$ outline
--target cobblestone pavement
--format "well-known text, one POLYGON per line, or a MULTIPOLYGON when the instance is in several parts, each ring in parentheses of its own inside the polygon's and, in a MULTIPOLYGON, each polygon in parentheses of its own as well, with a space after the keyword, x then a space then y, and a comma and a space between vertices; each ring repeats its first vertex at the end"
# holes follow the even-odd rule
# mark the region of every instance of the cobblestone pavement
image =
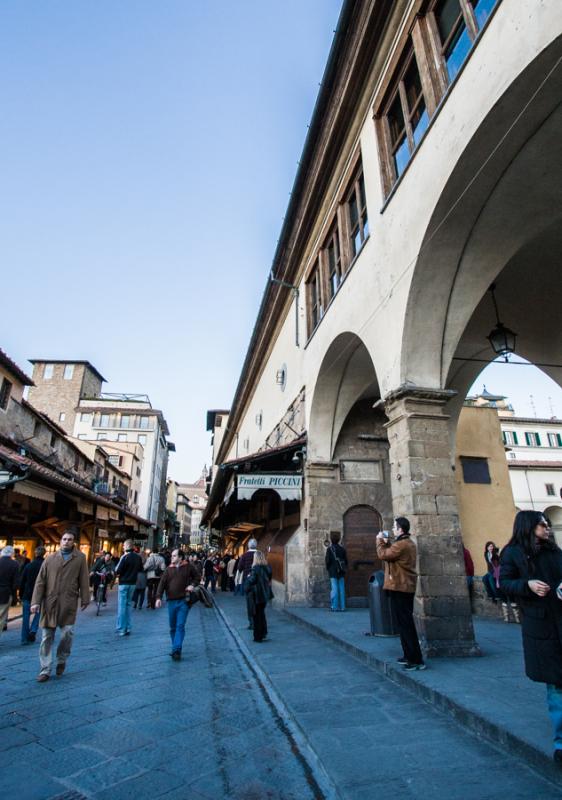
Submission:
MULTIPOLYGON (((304 732, 345 800, 497 800, 498 794, 514 800, 562 798, 562 771, 559 785, 461 727, 451 718, 296 623, 284 614, 268 609, 269 641, 256 645, 250 638, 243 600, 226 595, 218 597, 220 608, 283 699, 290 714, 304 732)), ((398 655, 398 645, 395 640, 388 645, 398 655)))
POLYGON ((28 800, 103 798, 114 800, 156 798, 200 800, 214 798, 254 800, 304 800, 323 797, 276 713, 268 703, 214 610, 195 608, 189 614, 183 662, 170 660, 166 610, 133 612, 133 635, 121 639, 114 634, 115 611, 108 607, 96 619, 92 605, 78 617, 73 650, 64 676, 37 685, 38 645, 20 646, 18 627, 12 626, 0 639, 0 796, 28 800))

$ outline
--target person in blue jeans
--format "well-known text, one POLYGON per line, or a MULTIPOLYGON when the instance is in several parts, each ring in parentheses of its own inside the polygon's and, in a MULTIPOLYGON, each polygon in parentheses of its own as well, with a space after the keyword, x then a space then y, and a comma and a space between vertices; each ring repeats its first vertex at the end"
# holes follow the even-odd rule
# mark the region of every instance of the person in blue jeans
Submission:
POLYGON ((142 559, 139 554, 135 552, 134 545, 132 540, 126 540, 124 544, 124 554, 121 558, 116 568, 115 573, 119 580, 118 595, 118 609, 116 631, 122 637, 130 634, 131 630, 131 615, 130 610, 132 598, 135 590, 138 575, 143 569, 143 564, 142 559))
POLYGON ((185 559, 185 554, 179 549, 174 549, 171 556, 171 562, 162 575, 158 586, 155 605, 157 609, 161 607, 164 593, 166 593, 170 632, 172 647, 170 654, 173 660, 180 661, 182 653, 182 648, 185 635, 185 628, 189 607, 187 601, 187 595, 200 581, 200 573, 192 563, 185 559))
POLYGON ((331 611, 345 611, 345 574, 347 569, 348 561, 345 548, 340 544, 341 534, 337 531, 330 531, 330 537, 331 543, 327 549, 325 559, 325 564, 330 578, 331 588, 331 611))
POLYGON ((22 615, 21 644, 26 645, 35 641, 39 625, 40 614, 37 612, 31 617, 31 600, 36 580, 44 560, 46 550, 44 546, 40 545, 35 548, 35 554, 33 560, 24 567, 22 574, 20 586, 20 595, 22 599, 22 615))
POLYGON ((527 510, 516 513, 512 537, 502 552, 500 558, 500 588, 508 597, 517 597, 521 608, 523 647, 526 674, 531 680, 546 683, 547 705, 553 729, 554 760, 562 768, 562 550, 556 545, 548 519, 541 512, 527 510))

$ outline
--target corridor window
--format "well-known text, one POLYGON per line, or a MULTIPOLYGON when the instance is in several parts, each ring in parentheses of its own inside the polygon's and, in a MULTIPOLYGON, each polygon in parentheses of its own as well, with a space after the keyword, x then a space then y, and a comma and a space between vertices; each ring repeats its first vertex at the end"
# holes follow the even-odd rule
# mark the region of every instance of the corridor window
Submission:
POLYGON ((465 483, 478 484, 491 484, 491 480, 487 458, 473 457, 465 457, 461 456, 460 459, 463 472, 463 478, 465 483))
POLYGON ((550 447, 562 447, 562 435, 558 433, 548 433, 548 442, 550 447))
POLYGON ((435 20, 441 51, 448 75, 449 82, 453 81, 460 70, 478 34, 487 21, 499 0, 437 0, 432 9, 435 20))
POLYGON ((328 287, 329 299, 333 298, 337 291, 341 282, 343 274, 339 228, 337 224, 336 224, 329 237, 325 246, 328 277, 328 287))
POLYGON ((541 447, 541 439, 539 433, 535 432, 525 432, 525 439, 527 446, 537 447, 541 447))
POLYGON ((429 117, 423 92, 421 80, 413 49, 407 56, 403 67, 395 84, 394 89, 384 115, 386 122, 386 133, 388 137, 388 149, 390 153, 391 169, 393 182, 399 178, 410 160, 412 154, 419 143, 429 124, 429 117))
POLYGON ((354 258, 359 252, 369 233, 369 227, 365 194, 364 177, 361 171, 354 181, 349 195, 347 201, 349 217, 349 233, 351 258, 354 258))
POLYGON ((322 299, 322 283, 321 276, 320 263, 319 261, 307 284, 308 318, 308 334, 310 336, 322 318, 324 311, 322 299))
POLYGON ((130 416, 128 415, 121 415, 120 420, 120 427, 123 428, 129 428, 130 426, 130 416))
POLYGON ((545 486, 547 496, 555 496, 555 491, 554 484, 550 483, 546 483, 545 486))
POLYGON ((99 423, 99 427, 109 427, 110 425, 110 415, 106 414, 101 414, 100 416, 99 423))
POLYGON ((504 431, 502 434, 504 444, 509 445, 518 445, 518 440, 517 433, 514 431, 504 431))

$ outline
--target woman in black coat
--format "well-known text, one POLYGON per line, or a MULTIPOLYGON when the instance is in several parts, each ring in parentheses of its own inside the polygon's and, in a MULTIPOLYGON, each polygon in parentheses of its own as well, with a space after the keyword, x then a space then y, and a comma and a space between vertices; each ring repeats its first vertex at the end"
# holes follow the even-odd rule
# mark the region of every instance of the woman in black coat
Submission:
POLYGON ((268 601, 274 597, 271 588, 272 569, 268 564, 263 552, 256 550, 254 556, 252 568, 246 582, 246 592, 249 596, 250 600, 249 607, 252 616, 254 640, 256 642, 261 642, 267 638, 267 622, 265 614, 265 609, 268 601))
POLYGON ((550 536, 549 524, 542 513, 533 511, 519 511, 515 518, 512 538, 501 554, 500 587, 508 595, 519 599, 522 615, 523 645, 526 673, 531 680, 546 683, 548 707, 554 730, 554 759, 562 765, 562 553, 550 536))

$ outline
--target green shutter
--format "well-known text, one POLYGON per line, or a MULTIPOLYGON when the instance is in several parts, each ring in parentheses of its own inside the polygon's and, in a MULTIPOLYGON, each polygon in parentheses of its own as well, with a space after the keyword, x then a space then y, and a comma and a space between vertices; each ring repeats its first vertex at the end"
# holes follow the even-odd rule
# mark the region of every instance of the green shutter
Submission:
POLYGON ((560 447, 562 447, 562 435, 559 433, 557 433, 556 436, 559 448, 560 447))
POLYGON ((531 446, 532 442, 531 441, 531 437, 530 433, 526 432, 525 433, 525 440, 527 445, 530 446, 531 446))
POLYGON ((518 439, 517 434, 514 430, 513 433, 513 438, 514 444, 518 445, 518 439))
POLYGON ((541 439, 539 433, 537 433, 535 434, 536 438, 536 442, 537 446, 541 446, 541 439))

